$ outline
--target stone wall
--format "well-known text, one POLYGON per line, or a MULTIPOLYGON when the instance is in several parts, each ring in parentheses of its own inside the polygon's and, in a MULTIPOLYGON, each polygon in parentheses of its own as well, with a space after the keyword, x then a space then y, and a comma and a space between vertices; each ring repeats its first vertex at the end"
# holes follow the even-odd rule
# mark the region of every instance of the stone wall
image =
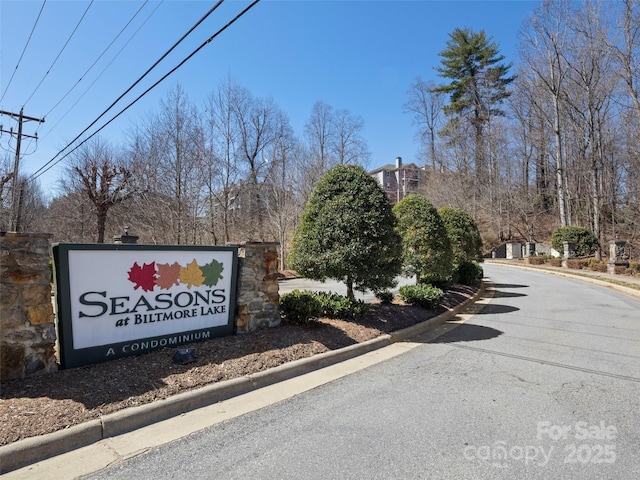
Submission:
POLYGON ((279 304, 278 261, 278 243, 246 243, 239 246, 238 285, 238 291, 236 317, 236 331, 240 333, 247 332, 263 327, 273 327, 280 324, 279 304))
POLYGON ((52 273, 49 265, 50 259, 49 244, 52 236, 47 234, 10 233, 0 232, 0 379, 5 380, 22 377, 33 374, 57 371, 55 352, 56 334, 51 296, 52 273))
MULTIPOLYGON (((57 371, 55 351, 56 333, 51 295, 50 240, 53 236, 46 234, 10 233, 0 232, 0 377, 3 381, 39 373, 57 371)), ((247 243, 239 246, 238 285, 235 325, 237 333, 249 332, 262 327, 273 327, 279 325, 278 243, 247 243)))

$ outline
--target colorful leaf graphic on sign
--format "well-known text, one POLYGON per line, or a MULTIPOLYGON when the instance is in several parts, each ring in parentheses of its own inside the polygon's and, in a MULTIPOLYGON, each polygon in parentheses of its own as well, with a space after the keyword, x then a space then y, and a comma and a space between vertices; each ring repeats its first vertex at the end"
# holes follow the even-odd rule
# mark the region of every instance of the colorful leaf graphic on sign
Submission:
POLYGON ((173 286, 178 286, 181 267, 176 261, 172 264, 157 264, 157 271, 158 277, 155 283, 162 289, 169 289, 173 286))
POLYGON ((150 264, 144 264, 141 268, 136 261, 128 273, 129 280, 135 284, 134 291, 141 287, 143 291, 151 291, 154 289, 156 280, 156 273, 155 262, 151 262, 150 264))
POLYGON ((193 286, 199 286, 203 283, 205 279, 200 268, 197 263, 195 259, 190 263, 188 264, 186 268, 180 268, 180 272, 179 277, 181 282, 186 284, 189 289, 193 286))
POLYGON ((208 286, 212 287, 217 285, 218 281, 223 278, 221 274, 224 268, 223 264, 213 259, 212 262, 201 267, 202 272, 205 278, 203 283, 208 286))

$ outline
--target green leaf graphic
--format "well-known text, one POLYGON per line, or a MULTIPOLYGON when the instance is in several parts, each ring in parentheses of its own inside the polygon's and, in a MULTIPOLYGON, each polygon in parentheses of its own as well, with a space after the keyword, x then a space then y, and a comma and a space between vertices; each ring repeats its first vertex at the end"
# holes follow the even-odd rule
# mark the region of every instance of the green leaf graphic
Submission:
POLYGON ((217 285, 218 281, 224 277, 221 274, 224 268, 222 263, 212 260, 212 262, 201 267, 202 274, 204 275, 205 279, 202 284, 212 287, 217 285))

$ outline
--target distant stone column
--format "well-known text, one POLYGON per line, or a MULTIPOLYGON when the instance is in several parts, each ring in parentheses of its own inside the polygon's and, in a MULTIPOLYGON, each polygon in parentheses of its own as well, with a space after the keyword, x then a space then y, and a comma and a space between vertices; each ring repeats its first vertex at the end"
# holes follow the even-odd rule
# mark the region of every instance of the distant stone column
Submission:
POLYGON ((563 246, 564 250, 562 260, 562 268, 568 268, 568 260, 575 258, 575 254, 576 244, 575 242, 564 241, 563 246))
POLYGON ((626 241, 620 240, 617 238, 609 242, 609 260, 607 264, 607 269, 608 273, 612 274, 616 274, 616 267, 629 267, 628 255, 626 255, 626 241))
POLYGON ((114 235, 113 240, 114 244, 136 244, 139 238, 138 236, 129 234, 129 227, 124 226, 124 234, 120 235, 114 235))
POLYGON ((536 254, 536 243, 534 242, 526 242, 525 245, 525 251, 524 255, 526 258, 535 256, 536 254))
POLYGON ((518 259, 522 258, 522 246, 521 242, 506 242, 506 259, 518 259))
POLYGON ((50 263, 50 234, 0 232, 0 379, 5 380, 20 378, 37 373, 57 371, 55 353, 56 332, 51 295, 52 273, 50 263))
POLYGON ((236 319, 236 331, 240 333, 252 331, 262 327, 273 327, 280 324, 279 301, 278 262, 278 243, 256 243, 244 243, 239 247, 238 284, 236 319))

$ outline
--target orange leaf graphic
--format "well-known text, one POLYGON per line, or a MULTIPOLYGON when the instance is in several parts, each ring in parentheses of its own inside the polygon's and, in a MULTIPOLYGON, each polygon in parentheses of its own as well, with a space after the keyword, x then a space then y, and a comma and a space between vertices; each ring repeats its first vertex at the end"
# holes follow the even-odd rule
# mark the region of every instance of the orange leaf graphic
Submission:
POLYGON ((155 283, 162 289, 168 289, 174 286, 179 285, 179 279, 181 267, 176 261, 172 264, 156 264, 158 277, 155 283))
POLYGON ((188 264, 186 268, 180 268, 180 272, 179 277, 181 282, 186 284, 189 289, 193 286, 200 286, 204 282, 205 278, 202 273, 202 272, 195 259, 190 263, 188 264))

